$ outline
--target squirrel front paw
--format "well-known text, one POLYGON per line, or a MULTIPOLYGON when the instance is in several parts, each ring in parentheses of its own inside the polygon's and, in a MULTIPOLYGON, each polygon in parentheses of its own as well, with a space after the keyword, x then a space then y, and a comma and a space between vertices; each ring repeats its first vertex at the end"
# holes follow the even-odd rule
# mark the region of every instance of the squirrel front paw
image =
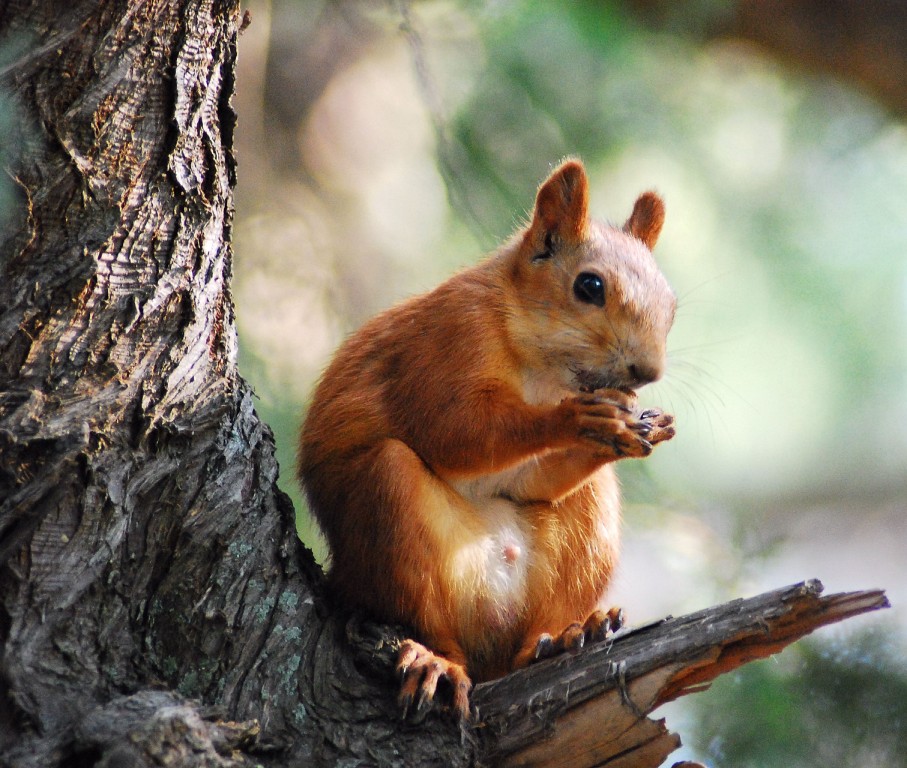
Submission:
POLYGON ((599 390, 568 399, 561 404, 571 409, 578 437, 600 445, 609 458, 643 458, 651 453, 654 445, 674 437, 673 417, 657 409, 639 410, 635 395, 616 390, 599 390))

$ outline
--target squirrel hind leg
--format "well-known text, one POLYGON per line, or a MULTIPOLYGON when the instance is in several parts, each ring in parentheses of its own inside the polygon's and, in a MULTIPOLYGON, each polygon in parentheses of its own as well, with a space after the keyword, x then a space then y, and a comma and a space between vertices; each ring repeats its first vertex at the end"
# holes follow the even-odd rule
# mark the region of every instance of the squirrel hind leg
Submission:
POLYGON ((424 636, 431 628, 449 623, 443 603, 430 597, 444 590, 442 565, 445 561, 441 538, 433 527, 433 517, 444 519, 445 491, 413 451, 401 441, 388 439, 347 465, 345 476, 338 471, 335 476, 343 479, 343 486, 336 494, 332 507, 335 513, 322 522, 331 548, 330 581, 345 603, 359 607, 384 621, 412 626, 424 636))

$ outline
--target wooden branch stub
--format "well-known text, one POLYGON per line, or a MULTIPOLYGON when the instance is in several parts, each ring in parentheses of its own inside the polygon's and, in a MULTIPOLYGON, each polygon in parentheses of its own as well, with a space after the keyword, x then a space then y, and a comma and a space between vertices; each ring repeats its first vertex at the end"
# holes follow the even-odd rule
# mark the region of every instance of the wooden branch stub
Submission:
MULTIPOLYGON (((874 590, 834 594, 821 597, 823 586, 817 579, 789 588, 792 594, 786 595, 784 590, 772 594, 781 594, 785 610, 767 615, 764 633, 754 632, 751 628, 743 629, 735 639, 722 643, 718 656, 711 662, 706 662, 699 666, 690 665, 676 675, 662 693, 659 703, 664 703, 699 689, 720 675, 751 661, 767 657, 781 651, 789 644, 823 626, 871 611, 891 607, 883 590, 874 590)), ((729 621, 728 630, 733 630, 729 621)), ((743 605, 749 601, 740 601, 743 605)))
POLYGON ((890 605, 883 592, 878 590, 820 596, 824 588, 816 579, 746 599, 740 599, 679 618, 668 618, 628 632, 576 654, 551 659, 497 680, 477 686, 472 697, 488 757, 508 765, 548 765, 575 768, 598 766, 629 768, 659 765, 679 744, 679 739, 646 716, 659 705, 707 686, 718 675, 774 653, 821 626, 890 605))
POLYGON ((627 706, 624 700, 627 695, 632 702, 650 706, 675 670, 671 667, 654 671, 635 680, 625 691, 613 689, 572 709, 558 719, 552 738, 544 738, 523 749, 509 755, 501 763, 505 766, 549 766, 553 768, 569 768, 604 765, 610 766, 658 765, 672 752, 680 746, 680 738, 667 730, 664 720, 655 721, 641 715, 635 707, 627 706))

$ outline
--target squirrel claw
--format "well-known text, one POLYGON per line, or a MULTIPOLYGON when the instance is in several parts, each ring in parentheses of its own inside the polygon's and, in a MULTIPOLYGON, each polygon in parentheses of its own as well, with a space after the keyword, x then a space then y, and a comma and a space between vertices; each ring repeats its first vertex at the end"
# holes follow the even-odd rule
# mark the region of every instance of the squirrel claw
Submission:
POLYGON ((650 448, 656 444, 672 438, 675 434, 674 417, 656 408, 643 410, 638 416, 636 423, 631 426, 632 431, 649 444, 650 448))
POLYGON ((631 428, 635 433, 644 438, 648 436, 652 431, 654 427, 650 424, 644 421, 639 421, 632 425, 631 424, 631 428))
POLYGON ((540 660, 555 655, 556 651, 554 649, 554 641, 551 635, 547 633, 542 633, 537 640, 533 657, 534 660, 540 660))
POLYGON ((398 698, 398 704, 400 711, 400 719, 405 721, 407 719, 412 702, 412 695, 401 693, 398 698))

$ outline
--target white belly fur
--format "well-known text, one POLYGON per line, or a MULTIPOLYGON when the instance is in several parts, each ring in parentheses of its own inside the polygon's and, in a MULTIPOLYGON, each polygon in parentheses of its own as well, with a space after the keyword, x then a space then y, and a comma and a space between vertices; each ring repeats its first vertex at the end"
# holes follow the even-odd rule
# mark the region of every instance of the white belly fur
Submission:
MULTIPOLYGON (((455 483, 455 490, 466 499, 481 518, 481 527, 458 546, 451 563, 452 576, 466 587, 460 594, 476 597, 485 596, 485 604, 473 604, 472 610, 484 611, 486 620, 501 627, 509 625, 518 617, 525 604, 528 572, 533 558, 532 547, 533 541, 531 528, 523 518, 517 505, 499 494, 507 491, 506 472, 501 474, 455 483)), ((469 610, 470 606, 463 605, 462 609, 469 610)))
MULTIPOLYGON (((478 610, 484 612, 486 620, 504 629, 518 618, 525 607, 528 577, 536 556, 534 550, 534 533, 520 506, 508 498, 508 490, 518 485, 520 474, 534 458, 518 466, 497 474, 452 483, 453 487, 480 516, 481 527, 460 540, 450 565, 449 575, 466 588, 458 594, 471 596, 476 602, 459 606, 465 611, 478 610)), ((619 487, 612 476, 613 468, 608 464, 589 480, 594 483, 601 512, 591 541, 587 542, 591 554, 597 550, 609 551, 615 549, 619 536, 619 487)))

